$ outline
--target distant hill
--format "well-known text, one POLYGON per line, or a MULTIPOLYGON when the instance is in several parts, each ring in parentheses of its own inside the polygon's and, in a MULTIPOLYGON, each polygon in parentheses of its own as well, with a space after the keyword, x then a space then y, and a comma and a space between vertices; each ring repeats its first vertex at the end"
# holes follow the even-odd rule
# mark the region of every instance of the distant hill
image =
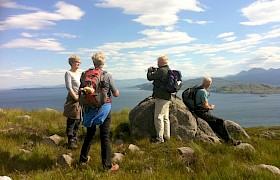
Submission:
POLYGON ((280 85, 280 67, 279 69, 275 69, 271 68, 267 70, 260 68, 254 68, 247 71, 242 71, 239 73, 235 75, 230 75, 222 78, 224 79, 234 81, 242 82, 261 83, 267 84, 280 85))
MULTIPOLYGON (((235 75, 231 75, 219 78, 214 78, 212 89, 218 92, 225 92, 223 93, 231 92, 232 87, 235 87, 235 91, 240 90, 237 91, 248 93, 260 92, 255 90, 257 88, 264 91, 278 93, 278 87, 272 85, 280 85, 280 69, 275 69, 271 68, 267 70, 260 68, 254 68, 247 71, 242 71, 235 75), (243 88, 243 90, 239 89, 238 86, 243 88), (251 88, 254 86, 254 90, 251 88), (225 89, 229 89, 226 92, 225 89)), ((138 78, 134 79, 129 79, 119 80, 115 79, 115 83, 118 88, 123 88, 136 87, 147 90, 152 90, 152 84, 145 78, 138 78)), ((21 89, 44 88, 65 88, 65 84, 59 84, 61 85, 51 86, 36 85, 28 86, 14 87, 13 89, 21 89)), ((200 85, 202 78, 184 80, 184 87, 185 89, 187 84, 189 88, 194 85, 200 85)))
MULTIPOLYGON (((134 79, 130 79, 118 80, 114 80, 115 84, 117 87, 118 88, 128 88, 133 87, 140 84, 147 83, 148 81, 147 79, 141 78, 138 78, 134 79)), ((29 90, 36 89, 57 88, 65 88, 65 84, 60 84, 56 85, 33 85, 17 86, 9 89, 20 89, 29 90)), ((4 89, 0 89, 1 90, 6 90, 10 88, 2 88, 4 89)))
MULTIPOLYGON (((210 90, 211 92, 220 93, 234 93, 238 94, 242 93, 255 94, 280 94, 280 86, 264 84, 252 83, 240 82, 230 81, 220 78, 213 78, 213 83, 210 90)), ((201 77, 196 79, 192 79, 184 81, 183 80, 183 85, 181 89, 183 90, 189 87, 191 87, 195 85, 201 85, 202 81, 201 77)), ((153 86, 152 83, 145 83, 140 85, 134 86, 142 90, 152 90, 153 86)))
POLYGON ((138 78, 134 79, 130 79, 118 80, 114 80, 115 83, 118 89, 119 88, 132 87, 137 85, 149 82, 147 79, 141 78, 138 78))

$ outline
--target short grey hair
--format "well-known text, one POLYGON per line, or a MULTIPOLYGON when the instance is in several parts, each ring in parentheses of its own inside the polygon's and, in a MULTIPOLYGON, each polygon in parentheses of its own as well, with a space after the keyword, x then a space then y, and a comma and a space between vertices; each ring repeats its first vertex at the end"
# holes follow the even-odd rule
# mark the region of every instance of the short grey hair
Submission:
POLYGON ((203 85, 208 85, 212 83, 212 78, 209 76, 205 76, 203 79, 203 85))
POLYGON ((98 67, 102 67, 105 63, 105 55, 100 51, 92 55, 92 57, 91 57, 93 61, 94 65, 94 66, 98 68, 98 67))
POLYGON ((71 67, 72 65, 72 63, 76 61, 79 62, 81 61, 80 57, 76 55, 71 55, 68 60, 68 62, 70 65, 71 67))

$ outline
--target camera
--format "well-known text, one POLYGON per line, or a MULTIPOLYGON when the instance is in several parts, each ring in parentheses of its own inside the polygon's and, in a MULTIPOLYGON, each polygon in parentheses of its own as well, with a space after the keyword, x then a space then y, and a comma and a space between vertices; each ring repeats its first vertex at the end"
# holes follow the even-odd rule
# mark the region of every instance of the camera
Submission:
POLYGON ((157 69, 156 67, 150 67, 149 70, 150 72, 154 72, 158 70, 157 69))

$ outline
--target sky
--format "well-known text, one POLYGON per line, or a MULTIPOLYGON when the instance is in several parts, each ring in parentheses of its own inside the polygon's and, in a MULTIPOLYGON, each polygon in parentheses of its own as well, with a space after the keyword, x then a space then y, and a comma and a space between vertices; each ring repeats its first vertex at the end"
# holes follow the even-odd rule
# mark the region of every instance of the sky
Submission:
POLYGON ((71 69, 67 59, 73 54, 80 56, 82 61, 80 72, 92 67, 91 55, 101 50, 106 56, 106 64, 104 69, 111 74, 115 80, 141 78, 146 78, 147 69, 151 66, 157 66, 157 58, 162 55, 168 55, 170 68, 180 70, 184 79, 207 76, 218 77, 236 74, 241 71, 253 68, 280 68, 280 0, 171 0, 83 0, 79 1, 75 0, 60 1, 50 0, 45 1, 31 0, 0 0, 0 88, 10 88, 22 86, 55 85, 64 84, 64 77, 65 71, 71 69))

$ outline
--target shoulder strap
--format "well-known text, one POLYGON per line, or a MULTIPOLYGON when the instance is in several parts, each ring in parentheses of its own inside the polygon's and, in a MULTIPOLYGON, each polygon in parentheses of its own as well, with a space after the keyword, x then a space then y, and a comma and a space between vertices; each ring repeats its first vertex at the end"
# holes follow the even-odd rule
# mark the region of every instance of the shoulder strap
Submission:
POLYGON ((197 107, 196 98, 197 93, 199 89, 203 89, 203 87, 201 86, 197 86, 196 88, 195 86, 194 97, 194 103, 195 107, 197 107))
POLYGON ((82 86, 84 78, 85 78, 85 75, 88 70, 83 72, 82 73, 80 79, 80 87, 78 88, 84 88, 82 86))
POLYGON ((101 76, 101 81, 105 81, 105 75, 107 72, 108 71, 103 71, 102 69, 101 76))

